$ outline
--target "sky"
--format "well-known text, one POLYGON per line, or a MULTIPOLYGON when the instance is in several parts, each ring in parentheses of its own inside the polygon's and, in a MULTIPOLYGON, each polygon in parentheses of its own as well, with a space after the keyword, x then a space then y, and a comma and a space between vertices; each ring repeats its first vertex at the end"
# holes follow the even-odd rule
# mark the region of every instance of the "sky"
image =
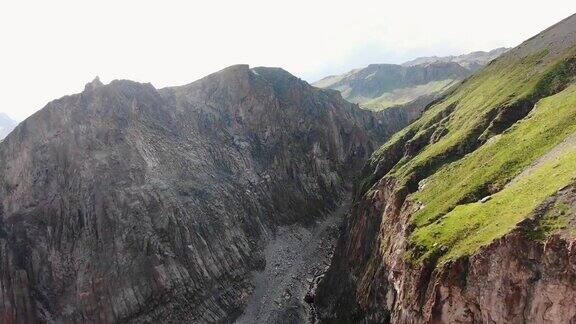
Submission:
POLYGON ((315 81, 327 75, 337 74, 373 63, 400 63, 421 56, 458 54, 501 47, 513 47, 547 27, 576 12, 576 0, 521 1, 513 0, 454 1, 450 0, 422 1, 399 0, 393 1, 382 0, 326 1, 321 0, 261 1, 192 1, 102 0, 96 1, 74 0, 9 1, 3 0, 0 5, 0 111, 20 121, 43 107, 51 100, 82 91, 84 86, 98 75, 105 84, 115 79, 129 79, 141 82, 150 82, 158 88, 189 83, 229 65, 243 63, 252 66, 279 66, 307 81, 315 81))

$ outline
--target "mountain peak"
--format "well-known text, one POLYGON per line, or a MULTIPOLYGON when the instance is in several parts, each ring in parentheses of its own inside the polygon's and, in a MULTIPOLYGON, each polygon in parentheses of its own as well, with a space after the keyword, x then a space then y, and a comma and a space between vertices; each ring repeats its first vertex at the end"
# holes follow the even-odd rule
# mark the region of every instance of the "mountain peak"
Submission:
POLYGON ((279 83, 283 83, 301 80, 284 69, 277 67, 256 67, 251 69, 252 73, 260 77, 265 79, 269 82, 275 84, 279 83))
POLYGON ((97 75, 93 80, 85 85, 85 91, 92 91, 104 85, 100 80, 100 79, 97 75))
POLYGON ((525 41, 513 50, 508 53, 511 56, 522 57, 540 52, 544 50, 548 52, 546 60, 550 60, 553 59, 567 48, 573 46, 576 41, 576 13, 570 16, 525 41))
POLYGON ((248 64, 237 64, 226 67, 218 72, 216 72, 216 74, 229 75, 243 75, 249 72, 250 68, 248 64))
MULTIPOLYGON (((81 317, 90 322, 99 321, 99 314, 111 314, 104 322, 111 323, 131 319, 136 322, 184 322, 225 321, 230 309, 246 305, 253 271, 261 269, 261 264, 274 264, 264 253, 264 246, 279 225, 300 223, 312 225, 337 207, 351 189, 352 178, 377 143, 389 135, 390 129, 381 125, 373 114, 310 86, 278 68, 259 68, 252 70, 246 65, 235 65, 185 86, 154 91, 151 85, 125 80, 115 80, 104 86, 97 80, 87 84, 87 93, 54 101, 26 121, 20 131, 0 146, 0 219, 14 221, 9 227, 0 223, 1 263, 7 264, 16 258, 27 261, 38 255, 37 267, 1 269, 0 282, 5 288, 8 278, 39 278, 3 289, 0 296, 5 302, 0 314, 9 314, 8 323, 31 317, 30 322, 47 318, 56 322, 69 322, 81 317), (203 318, 205 307, 216 309, 222 305, 221 288, 233 277, 239 287, 230 296, 231 306, 222 306, 222 314, 203 318), (75 267, 62 267, 60 259, 53 261, 49 242, 61 241, 63 246, 82 245, 82 255, 77 258, 67 247, 56 253, 75 267), (52 224, 66 224, 62 236, 53 241, 52 224), (21 304, 38 305, 45 302, 55 308, 29 309, 21 304), (115 296, 129 297, 119 310, 115 296), (72 205, 64 207, 51 196, 56 195, 72 205), (192 290, 170 289, 175 284, 184 287, 204 287, 192 290), (69 281, 82 288, 73 290, 54 288, 69 286, 69 281), (89 295, 90 300, 106 301, 97 304, 83 303, 89 295), (120 264, 124 269, 120 272, 109 264, 120 264), (26 243, 26 249, 19 248, 17 239, 26 243), (61 276, 43 276, 60 270, 61 276), (118 246, 119 252, 108 247, 118 246)), ((286 275, 286 290, 294 280, 286 275)), ((307 271, 299 280, 305 283, 307 271)))

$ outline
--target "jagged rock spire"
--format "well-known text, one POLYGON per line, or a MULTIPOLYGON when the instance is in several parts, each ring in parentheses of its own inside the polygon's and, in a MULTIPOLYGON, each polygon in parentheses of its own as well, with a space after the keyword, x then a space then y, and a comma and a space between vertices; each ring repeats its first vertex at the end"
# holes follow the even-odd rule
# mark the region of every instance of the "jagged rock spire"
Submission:
POLYGON ((100 80, 98 76, 96 76, 91 82, 87 83, 85 87, 85 91, 88 91, 93 90, 102 86, 103 86, 103 84, 100 80))

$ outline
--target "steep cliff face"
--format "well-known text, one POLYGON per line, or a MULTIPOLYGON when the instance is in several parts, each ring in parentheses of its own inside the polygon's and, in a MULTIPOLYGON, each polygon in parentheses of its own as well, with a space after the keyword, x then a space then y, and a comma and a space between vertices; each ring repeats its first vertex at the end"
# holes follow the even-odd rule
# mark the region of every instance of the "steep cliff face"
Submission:
POLYGON ((256 68, 241 65, 228 68, 189 85, 158 90, 151 85, 119 80, 104 86, 98 79, 87 85, 83 92, 56 100, 22 123, 0 145, 0 323, 49 321, 54 322, 231 321, 243 311, 253 289, 252 272, 266 267, 263 252, 265 240, 274 235, 280 225, 310 226, 335 209, 348 194, 352 175, 376 144, 398 128, 387 129, 387 122, 343 100, 336 92, 316 89, 280 69, 256 68))
POLYGON ((428 109, 421 118, 397 134, 373 154, 363 171, 363 181, 355 194, 355 203, 343 229, 330 268, 316 290, 314 302, 320 318, 330 323, 369 322, 421 323, 458 322, 564 323, 576 321, 576 314, 573 302, 575 295, 574 247, 575 235, 573 188, 576 175, 576 84, 576 14, 553 26, 507 53, 467 80, 452 93, 428 109))

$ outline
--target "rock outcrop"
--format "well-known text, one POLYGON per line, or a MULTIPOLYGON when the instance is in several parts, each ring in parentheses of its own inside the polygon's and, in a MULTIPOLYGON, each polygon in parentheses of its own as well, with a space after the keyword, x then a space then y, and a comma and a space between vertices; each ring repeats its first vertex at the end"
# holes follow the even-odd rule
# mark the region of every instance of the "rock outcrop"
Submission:
MULTIPOLYGON (((378 188, 380 193, 372 202, 364 201, 354 211, 354 218, 350 219, 336 249, 333 263, 325 278, 321 283, 314 300, 322 322, 331 323, 511 323, 573 323, 576 319, 576 309, 573 304, 576 293, 576 253, 574 236, 557 234, 543 240, 535 240, 531 234, 537 229, 537 222, 551 202, 547 201, 528 219, 507 235, 482 248, 478 253, 460 258, 437 267, 433 260, 421 266, 414 266, 404 260, 410 229, 407 217, 418 208, 402 202, 401 197, 390 190, 396 184, 384 180, 378 188)), ((576 203, 573 187, 560 192, 558 196, 568 196, 573 219, 576 214, 576 203)))
POLYGON ((403 125, 392 126, 387 120, 347 102, 335 91, 316 89, 280 69, 239 66, 231 67, 188 85, 157 90, 152 85, 120 80, 105 85, 96 79, 81 93, 55 100, 19 125, 0 145, 0 323, 63 322, 99 323, 164 321, 228 322, 240 316, 251 295, 253 272, 265 268, 264 243, 283 225, 311 226, 338 207, 349 194, 353 176, 374 147, 403 125))

